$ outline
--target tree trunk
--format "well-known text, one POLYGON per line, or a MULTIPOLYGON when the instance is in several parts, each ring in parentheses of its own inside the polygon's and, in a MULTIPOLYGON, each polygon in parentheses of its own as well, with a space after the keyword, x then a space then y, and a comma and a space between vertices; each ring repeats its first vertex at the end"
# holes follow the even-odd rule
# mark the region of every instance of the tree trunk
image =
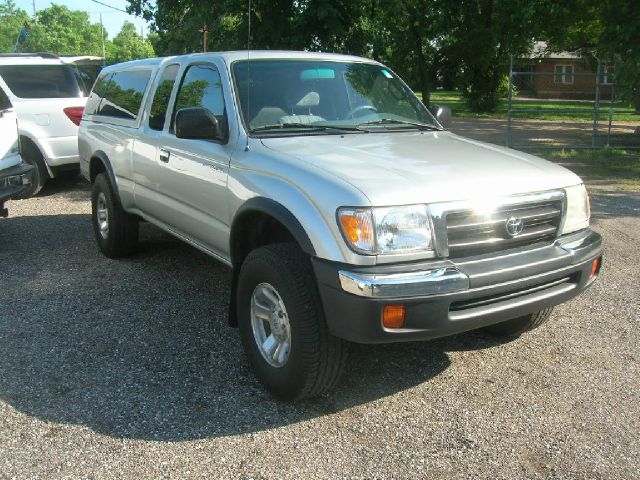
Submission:
POLYGON ((636 113, 640 113, 640 86, 636 89, 635 96, 635 111, 636 113))

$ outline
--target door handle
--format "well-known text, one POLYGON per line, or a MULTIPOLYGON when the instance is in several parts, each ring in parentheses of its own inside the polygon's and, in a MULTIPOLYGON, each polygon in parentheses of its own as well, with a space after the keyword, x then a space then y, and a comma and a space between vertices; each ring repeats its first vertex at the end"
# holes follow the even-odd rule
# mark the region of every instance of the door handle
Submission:
POLYGON ((170 154, 170 152, 169 151, 164 149, 160 149, 160 153, 159 157, 162 162, 167 163, 169 162, 170 154))

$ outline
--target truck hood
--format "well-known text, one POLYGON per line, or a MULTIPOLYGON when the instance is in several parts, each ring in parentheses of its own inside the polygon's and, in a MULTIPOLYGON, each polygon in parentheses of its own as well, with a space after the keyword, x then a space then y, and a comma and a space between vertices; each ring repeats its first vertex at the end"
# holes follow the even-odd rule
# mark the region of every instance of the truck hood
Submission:
POLYGON ((297 157, 301 161, 327 171, 349 183, 359 190, 375 205, 396 205, 416 203, 430 203, 488 197, 496 197, 551 190, 581 183, 580 178, 567 169, 528 154, 464 138, 449 132, 396 132, 380 133, 262 138, 265 147, 281 154, 297 157))

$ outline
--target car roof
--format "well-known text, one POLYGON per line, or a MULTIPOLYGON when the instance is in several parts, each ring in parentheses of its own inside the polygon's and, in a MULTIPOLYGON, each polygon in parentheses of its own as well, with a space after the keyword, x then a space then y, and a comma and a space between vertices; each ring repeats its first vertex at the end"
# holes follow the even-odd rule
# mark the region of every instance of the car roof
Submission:
POLYGON ((19 56, 0 56, 0 65, 66 65, 58 58, 45 58, 36 55, 32 56, 24 55, 19 56))
POLYGON ((253 50, 249 51, 243 50, 241 51, 209 52, 205 53, 197 53, 175 56, 130 61, 105 67, 102 71, 103 74, 114 71, 125 70, 131 68, 144 67, 153 67, 176 60, 185 60, 189 61, 194 60, 221 59, 230 64, 236 61, 263 59, 282 59, 328 61, 378 63, 373 60, 356 56, 340 54, 317 52, 291 51, 277 50, 253 50))

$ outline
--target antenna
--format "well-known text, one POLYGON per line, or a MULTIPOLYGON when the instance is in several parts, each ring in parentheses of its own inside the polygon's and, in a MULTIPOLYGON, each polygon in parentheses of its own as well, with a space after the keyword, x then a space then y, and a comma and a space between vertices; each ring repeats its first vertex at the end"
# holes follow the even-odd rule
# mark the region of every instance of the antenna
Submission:
MULTIPOLYGON (((251 0, 248 0, 248 26, 247 49, 247 114, 250 115, 250 87, 251 83, 250 78, 250 53, 251 31, 251 0)), ((247 127, 246 140, 245 151, 249 151, 249 120, 247 117, 247 127)))

